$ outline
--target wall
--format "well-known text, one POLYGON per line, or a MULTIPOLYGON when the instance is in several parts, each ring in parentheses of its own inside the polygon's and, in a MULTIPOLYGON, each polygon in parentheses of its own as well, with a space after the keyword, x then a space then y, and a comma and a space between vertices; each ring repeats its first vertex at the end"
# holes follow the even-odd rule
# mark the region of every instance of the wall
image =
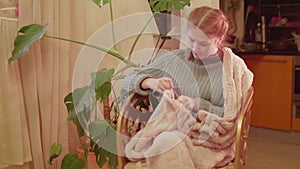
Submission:
POLYGON ((193 8, 198 6, 202 6, 205 5, 210 6, 215 8, 219 8, 219 0, 191 0, 191 7, 193 8))
POLYGON ((234 42, 232 43, 226 43, 226 46, 233 48, 238 48, 241 44, 243 40, 244 34, 244 0, 236 0, 237 2, 237 4, 234 9, 230 9, 230 1, 224 0, 225 1, 220 1, 221 3, 220 7, 228 18, 229 22, 229 29, 228 34, 234 37, 235 37, 234 42))

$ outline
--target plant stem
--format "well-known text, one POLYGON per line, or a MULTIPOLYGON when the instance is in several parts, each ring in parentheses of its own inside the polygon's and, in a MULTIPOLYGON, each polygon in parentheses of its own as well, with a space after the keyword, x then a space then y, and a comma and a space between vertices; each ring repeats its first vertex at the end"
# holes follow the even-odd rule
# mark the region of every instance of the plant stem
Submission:
POLYGON ((88 154, 88 150, 87 147, 82 147, 84 148, 84 152, 83 159, 85 161, 84 165, 84 169, 89 169, 88 166, 88 162, 87 158, 88 154))
MULTIPOLYGON (((113 87, 112 86, 113 96, 114 94, 114 99, 113 103, 116 105, 117 111, 117 112, 121 112, 118 110, 120 110, 119 105, 119 101, 117 97, 116 93, 113 87)), ((111 107, 113 108, 113 106, 111 107)), ((112 109, 112 110, 113 110, 114 109, 112 109)))
POLYGON ((108 49, 104 47, 94 45, 85 43, 83 42, 73 40, 64 38, 56 37, 55 36, 43 35, 47 38, 49 38, 56 39, 66 41, 78 44, 83 45, 99 50, 107 53, 113 56, 127 64, 129 64, 133 66, 134 66, 138 65, 126 59, 117 51, 108 49))
POLYGON ((114 47, 114 50, 117 50, 116 45, 115 32, 114 25, 113 10, 112 5, 112 1, 111 0, 109 1, 110 11, 110 15, 111 23, 112 35, 114 47))
POLYGON ((155 12, 149 19, 141 31, 136 38, 131 48, 128 59, 130 62, 131 56, 138 41, 142 34, 145 30, 146 28, 149 24, 152 19, 156 14, 155 12))
MULTIPOLYGON (((92 107, 94 107, 94 111, 93 111, 95 114, 94 120, 95 120, 99 119, 96 117, 98 116, 97 114, 98 110, 97 109, 98 105, 97 107, 97 102, 98 101, 94 100, 92 101, 94 106, 92 107)), ((92 122, 92 121, 91 120, 91 122, 92 122)))

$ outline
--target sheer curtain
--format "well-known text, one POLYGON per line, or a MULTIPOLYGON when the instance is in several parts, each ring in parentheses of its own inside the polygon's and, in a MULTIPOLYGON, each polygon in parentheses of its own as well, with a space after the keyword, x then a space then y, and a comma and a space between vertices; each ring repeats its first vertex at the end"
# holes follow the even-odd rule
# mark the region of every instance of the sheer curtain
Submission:
POLYGON ((17 3, 15 0, 2 0, 0 3, 0 63, 0 168, 2 168, 14 165, 23 165, 24 168, 28 168, 28 164, 25 164, 26 162, 31 161, 31 153, 30 149, 29 138, 24 106, 23 97, 18 64, 16 63, 9 65, 7 61, 11 54, 11 50, 13 49, 13 40, 16 35, 17 30, 18 26, 16 15, 14 9, 17 3))
MULTIPOLYGON (((63 155, 69 151, 74 151, 75 147, 78 143, 77 136, 73 125, 67 122, 67 114, 63 99, 72 89, 72 77, 77 57, 81 49, 81 46, 61 41, 44 38, 33 45, 29 51, 20 60, 9 65, 6 60, 10 57, 10 53, 13 45, 12 41, 16 34, 18 28, 33 23, 44 24, 48 23, 46 34, 50 35, 63 37, 85 42, 96 30, 110 21, 108 4, 100 10, 91 0, 53 0, 49 1, 41 0, 21 0, 20 7, 19 25, 15 24, 11 27, 5 29, 10 32, 9 37, 10 41, 1 41, 1 60, 0 64, 5 64, 0 66, 6 74, 1 74, 0 107, 0 120, 7 119, 8 112, 16 116, 11 118, 19 120, 8 125, 1 121, 0 130, 0 140, 4 134, 6 142, 0 142, 5 148, 0 150, 1 160, 5 159, 5 153, 15 153, 22 157, 18 160, 17 157, 12 156, 13 163, 20 168, 42 169, 49 168, 47 164, 50 148, 53 143, 59 143, 63 144, 63 155), (2 46, 5 51, 5 58, 2 58, 2 46), (12 109, 3 109, 9 104, 12 109), (16 145, 18 149, 9 149, 16 145), (13 93, 8 88, 14 88, 13 93), (9 128, 9 132, 5 131, 9 128), (11 138, 7 137, 10 134, 11 138)), ((147 1, 135 0, 126 1, 122 0, 113 0, 114 17, 117 18, 138 12, 150 11, 147 1)), ((142 37, 139 48, 154 47, 152 36, 142 37)), ((122 53, 128 53, 133 40, 129 38, 128 42, 122 42, 118 47, 122 53)), ((114 61, 106 60, 104 66, 116 66, 114 61)), ((61 160, 57 160, 51 168, 59 168, 61 160)), ((111 35, 107 35, 100 38, 111 38, 111 35)), ((15 168, 15 166, 10 166, 9 169, 15 168)))

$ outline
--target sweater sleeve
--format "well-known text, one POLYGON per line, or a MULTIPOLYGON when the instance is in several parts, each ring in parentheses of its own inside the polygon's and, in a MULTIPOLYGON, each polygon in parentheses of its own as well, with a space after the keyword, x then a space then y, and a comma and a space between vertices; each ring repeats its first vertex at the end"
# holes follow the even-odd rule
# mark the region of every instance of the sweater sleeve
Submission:
POLYGON ((146 78, 158 78, 163 76, 165 70, 173 57, 174 58, 175 53, 173 52, 167 52, 167 53, 163 55, 153 62, 143 67, 134 69, 132 73, 127 74, 123 81, 123 87, 126 92, 135 92, 141 95, 147 95, 152 91, 150 90, 145 90, 141 89, 141 82, 146 78))

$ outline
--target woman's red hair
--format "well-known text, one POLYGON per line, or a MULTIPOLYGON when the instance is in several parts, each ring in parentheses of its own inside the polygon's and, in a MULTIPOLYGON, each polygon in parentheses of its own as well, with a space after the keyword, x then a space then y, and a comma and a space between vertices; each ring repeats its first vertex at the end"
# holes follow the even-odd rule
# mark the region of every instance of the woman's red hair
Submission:
POLYGON ((188 21, 192 24, 196 26, 200 29, 208 36, 222 38, 227 34, 228 28, 228 22, 227 18, 221 10, 211 8, 207 6, 203 6, 195 9, 190 13, 188 17, 188 21))

